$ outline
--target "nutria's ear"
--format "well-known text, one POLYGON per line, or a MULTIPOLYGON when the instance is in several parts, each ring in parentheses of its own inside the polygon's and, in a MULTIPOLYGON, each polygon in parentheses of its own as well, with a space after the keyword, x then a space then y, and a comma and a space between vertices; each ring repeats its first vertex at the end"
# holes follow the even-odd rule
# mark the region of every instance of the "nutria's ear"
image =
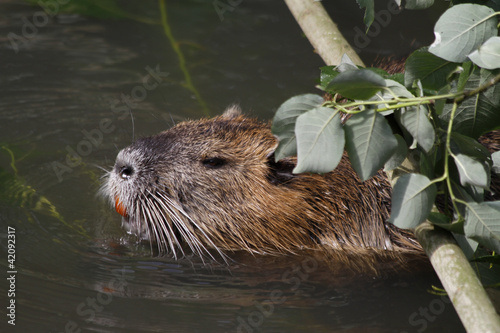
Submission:
POLYGON ((232 119, 236 118, 242 114, 241 108, 237 105, 232 105, 228 107, 227 107, 222 116, 223 117, 228 119, 232 119))

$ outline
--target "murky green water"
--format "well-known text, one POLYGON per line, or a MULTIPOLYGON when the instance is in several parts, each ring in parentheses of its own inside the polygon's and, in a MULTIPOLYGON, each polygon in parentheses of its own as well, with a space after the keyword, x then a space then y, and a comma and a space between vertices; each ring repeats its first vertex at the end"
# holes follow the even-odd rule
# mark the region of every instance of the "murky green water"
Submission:
MULTIPOLYGON (((183 119, 219 114, 228 104, 239 103, 248 114, 269 120, 282 101, 298 93, 313 92, 321 61, 314 53, 283 3, 279 1, 243 1, 220 17, 211 1, 166 1, 169 27, 183 55, 188 77, 160 23, 160 10, 157 2, 118 1, 130 18, 98 17, 57 12, 56 7, 46 7, 52 15, 43 14, 41 6, 10 0, 0 3, 0 217, 0 268, 4 277, 0 283, 0 332, 362 332, 456 332, 464 330, 447 299, 426 292, 439 281, 430 273, 413 273, 381 278, 332 275, 316 261, 302 257, 275 258, 238 256, 230 266, 214 263, 205 266, 194 258, 178 259, 151 257, 148 246, 138 245, 120 229, 120 217, 96 195, 103 169, 111 167, 118 150, 137 137, 156 133, 183 119), (10 303, 15 300, 15 326, 9 324, 10 303), (14 252, 13 238, 15 242, 15 261, 7 255, 14 252)), ((433 36, 424 31, 415 42, 409 36, 414 21, 436 14, 396 14, 380 23, 380 33, 374 30, 369 41, 359 39, 356 45, 369 63, 389 45, 394 53, 405 53, 410 48, 431 42, 433 36)), ((351 39, 356 41, 362 13, 339 2, 329 4, 330 10, 351 39)), ((114 1, 101 1, 101 6, 110 6, 114 1)))

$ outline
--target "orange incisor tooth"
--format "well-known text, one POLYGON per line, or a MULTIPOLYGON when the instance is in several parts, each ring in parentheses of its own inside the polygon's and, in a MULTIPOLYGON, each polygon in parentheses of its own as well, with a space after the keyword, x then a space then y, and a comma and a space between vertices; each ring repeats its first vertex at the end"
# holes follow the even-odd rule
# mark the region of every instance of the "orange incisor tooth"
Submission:
POLYGON ((124 217, 128 216, 127 215, 126 209, 117 196, 115 196, 115 206, 116 212, 117 212, 124 217))

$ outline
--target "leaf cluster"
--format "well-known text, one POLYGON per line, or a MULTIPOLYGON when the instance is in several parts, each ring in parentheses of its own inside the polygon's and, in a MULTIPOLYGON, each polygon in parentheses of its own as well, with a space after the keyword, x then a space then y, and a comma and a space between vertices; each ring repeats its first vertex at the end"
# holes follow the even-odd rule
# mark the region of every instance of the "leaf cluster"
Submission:
MULTIPOLYGON (((394 0, 397 6, 402 7, 407 10, 413 10, 426 9, 430 7, 434 4, 435 0, 394 0)), ((360 8, 365 9, 364 19, 363 20, 368 30, 373 22, 375 18, 375 0, 356 0, 360 8)), ((456 0, 451 3, 455 5, 463 3, 473 3, 482 5, 487 6, 491 8, 495 11, 500 11, 500 0, 456 0)))
MULTIPOLYGON (((339 66, 322 67, 319 88, 332 96, 330 101, 317 94, 308 94, 292 97, 280 106, 274 118, 272 131, 281 141, 275 153, 276 160, 297 154, 295 173, 311 172, 324 173, 332 171, 338 164, 345 149, 355 171, 363 181, 371 177, 382 168, 387 171, 397 168, 405 160, 413 162, 415 170, 398 178, 393 190, 390 222, 401 228, 414 228, 427 219, 441 227, 450 230, 456 237, 466 254, 474 254, 479 244, 500 253, 500 201, 485 201, 485 195, 490 190, 492 174, 500 171, 500 152, 491 153, 477 141, 479 137, 500 127, 500 38, 498 34, 498 12, 487 6, 468 3, 451 6, 438 20, 434 30, 436 38, 432 45, 415 51, 406 61, 404 75, 390 75, 381 69, 356 67, 346 56, 339 66)), ((431 3, 432 1, 407 1, 405 5, 431 3)))

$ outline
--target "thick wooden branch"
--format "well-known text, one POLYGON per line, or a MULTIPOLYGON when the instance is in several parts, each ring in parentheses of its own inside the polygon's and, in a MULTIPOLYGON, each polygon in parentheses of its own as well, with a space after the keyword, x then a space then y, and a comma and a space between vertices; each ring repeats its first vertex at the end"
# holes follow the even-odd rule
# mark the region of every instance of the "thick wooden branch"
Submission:
POLYGON ((415 233, 418 240, 424 248, 434 268, 450 298, 464 326, 469 333, 474 332, 482 333, 487 332, 500 332, 500 319, 490 299, 482 286, 482 285, 462 251, 448 231, 443 230, 436 227, 429 222, 424 222, 416 228, 415 233))
POLYGON ((315 50, 327 65, 336 65, 340 64, 343 55, 347 54, 352 61, 357 65, 364 66, 363 62, 354 49, 350 45, 340 32, 336 25, 330 18, 320 1, 308 0, 284 0, 291 12, 315 50))

